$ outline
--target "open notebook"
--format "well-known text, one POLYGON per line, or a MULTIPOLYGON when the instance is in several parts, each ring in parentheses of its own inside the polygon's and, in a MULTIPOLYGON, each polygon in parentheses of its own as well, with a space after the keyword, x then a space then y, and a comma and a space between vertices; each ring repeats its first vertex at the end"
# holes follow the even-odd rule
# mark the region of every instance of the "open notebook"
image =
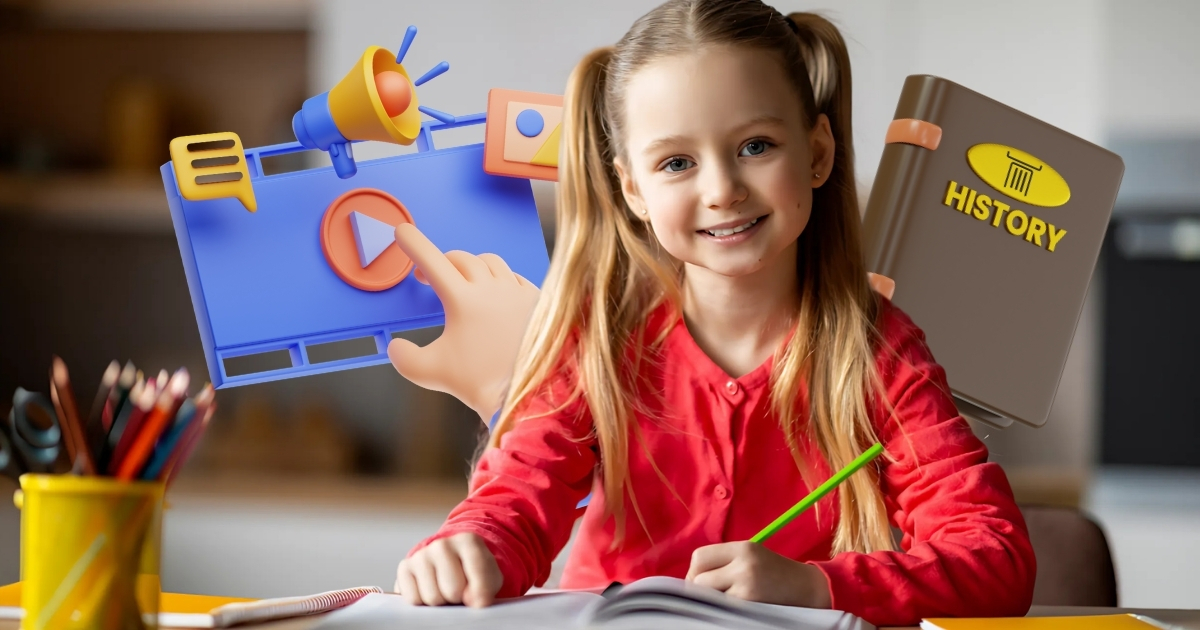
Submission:
POLYGON ((748 602, 671 577, 649 577, 601 595, 593 592, 567 591, 542 593, 500 601, 487 608, 410 606, 400 596, 388 594, 370 594, 352 605, 330 614, 316 628, 320 630, 346 630, 390 627, 519 630, 586 628, 612 629, 657 627, 674 629, 733 628, 756 630, 873 630, 873 626, 847 612, 809 609, 748 602))

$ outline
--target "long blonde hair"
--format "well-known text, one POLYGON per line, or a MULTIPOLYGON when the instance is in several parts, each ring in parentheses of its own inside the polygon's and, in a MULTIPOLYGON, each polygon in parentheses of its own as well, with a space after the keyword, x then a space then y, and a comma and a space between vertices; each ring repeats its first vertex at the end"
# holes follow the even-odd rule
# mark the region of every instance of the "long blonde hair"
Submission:
MULTIPOLYGON (((811 470, 801 459, 801 439, 812 438, 832 470, 839 470, 876 441, 868 409, 880 390, 874 355, 879 336, 874 325, 880 303, 868 284, 860 244, 860 223, 853 164, 849 59, 843 39, 831 22, 811 13, 794 13, 786 17, 758 0, 670 0, 639 19, 614 47, 595 50, 578 63, 568 82, 560 157, 556 245, 538 304, 521 347, 506 400, 486 447, 493 449, 521 417, 520 409, 557 370, 570 370, 576 391, 559 407, 584 399, 599 448, 607 515, 616 518, 616 540, 623 540, 625 519, 622 495, 628 491, 639 520, 645 526, 627 473, 630 435, 638 442, 636 377, 644 348, 657 346, 663 335, 645 329, 646 317, 665 300, 680 305, 681 264, 662 251, 648 224, 636 218, 623 199, 612 160, 623 153, 621 130, 624 88, 632 74, 654 60, 714 44, 744 46, 776 52, 801 101, 805 121, 811 126, 822 112, 829 118, 836 146, 834 166, 825 184, 814 191, 813 213, 798 242, 799 306, 793 318, 798 331, 776 354, 771 377, 771 402, 798 468, 807 475, 811 470)), ((893 546, 876 469, 852 477, 839 489, 841 517, 833 540, 833 552, 889 549, 893 546)))

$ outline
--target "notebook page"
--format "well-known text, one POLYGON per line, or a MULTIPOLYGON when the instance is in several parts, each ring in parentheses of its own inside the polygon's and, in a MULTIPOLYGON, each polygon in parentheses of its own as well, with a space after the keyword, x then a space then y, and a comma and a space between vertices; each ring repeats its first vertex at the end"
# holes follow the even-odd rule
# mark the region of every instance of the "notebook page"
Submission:
POLYGON ((634 582, 606 600, 591 605, 581 615, 582 623, 590 627, 607 627, 615 620, 627 617, 639 617, 666 612, 683 617, 707 622, 716 627, 746 627, 751 624, 771 628, 792 628, 804 630, 874 630, 873 625, 842 611, 812 609, 750 602, 725 595, 718 591, 671 577, 651 577, 634 582))
POLYGON ((352 605, 330 614, 317 625, 313 630, 374 630, 381 628, 441 629, 450 628, 465 630, 561 630, 574 627, 581 611, 601 596, 582 592, 541 594, 503 600, 484 608, 473 608, 462 606, 410 606, 401 596, 390 594, 370 594, 352 605))

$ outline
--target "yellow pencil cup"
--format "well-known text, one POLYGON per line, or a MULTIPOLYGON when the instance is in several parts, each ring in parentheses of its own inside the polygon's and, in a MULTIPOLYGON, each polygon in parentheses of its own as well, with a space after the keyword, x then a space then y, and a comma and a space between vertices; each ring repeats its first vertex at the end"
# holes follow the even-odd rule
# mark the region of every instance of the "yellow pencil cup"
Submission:
POLYGON ((164 484, 157 482, 123 482, 104 477, 22 474, 14 502, 21 511, 21 560, 23 623, 24 630, 63 629, 126 630, 157 629, 160 589, 161 524, 164 484))

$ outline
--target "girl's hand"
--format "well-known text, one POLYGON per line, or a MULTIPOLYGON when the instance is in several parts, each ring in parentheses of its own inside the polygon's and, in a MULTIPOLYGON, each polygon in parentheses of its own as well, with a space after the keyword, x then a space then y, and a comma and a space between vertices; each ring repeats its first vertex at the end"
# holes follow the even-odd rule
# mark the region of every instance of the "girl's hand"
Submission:
POLYGON ((503 577, 494 556, 479 536, 472 533, 462 533, 436 540, 399 564, 394 590, 400 594, 412 605, 427 605, 464 604, 471 607, 485 607, 492 603, 503 582, 503 577))
POLYGON ((686 580, 697 584, 714 588, 732 596, 751 601, 814 608, 831 608, 831 597, 825 576, 817 567, 784 557, 759 544, 745 541, 716 544, 699 548, 693 554, 686 580))

